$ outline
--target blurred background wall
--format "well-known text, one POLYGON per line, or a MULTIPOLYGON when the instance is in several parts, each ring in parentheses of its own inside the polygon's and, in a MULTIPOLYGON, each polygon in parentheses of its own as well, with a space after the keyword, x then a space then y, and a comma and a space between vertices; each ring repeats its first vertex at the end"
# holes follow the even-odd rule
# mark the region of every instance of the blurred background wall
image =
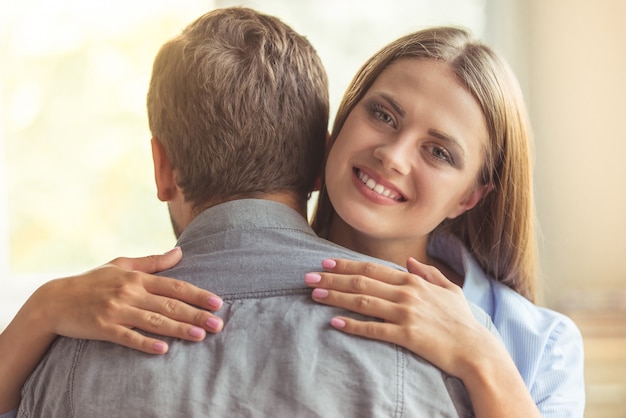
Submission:
POLYGON ((4 327, 30 293, 43 281, 88 269, 120 255, 136 256, 165 251, 175 244, 165 206, 157 201, 152 180, 145 98, 152 60, 159 46, 190 21, 211 8, 243 4, 280 17, 313 41, 330 75, 332 114, 350 79, 362 62, 381 46, 403 34, 428 25, 453 24, 467 27, 506 56, 518 77, 527 100, 536 138, 536 207, 541 230, 542 304, 571 315, 585 335, 588 408, 586 417, 626 417, 626 264, 622 261, 626 252, 626 183, 626 132, 621 126, 626 108, 626 29, 623 24, 626 4, 620 0, 411 0, 378 1, 310 0, 223 1, 175 0, 132 1, 24 0, 19 2, 0 1, 0 330, 4 327))
POLYGON ((544 269, 545 303, 568 314, 579 324, 585 338, 588 407, 586 417, 626 417, 626 244, 623 238, 626 234, 626 163, 626 132, 621 125, 626 111, 626 29, 624 22, 626 3, 619 0, 533 0, 527 2, 526 44, 528 67, 528 100, 536 136, 536 194, 539 220, 543 231, 541 256, 544 269))

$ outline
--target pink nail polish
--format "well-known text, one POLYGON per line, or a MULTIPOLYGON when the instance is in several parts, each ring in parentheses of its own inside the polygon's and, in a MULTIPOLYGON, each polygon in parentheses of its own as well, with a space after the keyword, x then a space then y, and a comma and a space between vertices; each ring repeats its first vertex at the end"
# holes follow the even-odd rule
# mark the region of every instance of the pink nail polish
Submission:
POLYGON ((321 281, 321 277, 319 274, 313 273, 307 273, 306 275, 305 273, 304 279, 305 283, 309 284, 313 284, 318 283, 321 281))
POLYGON ((155 342, 153 345, 153 349, 158 352, 160 353, 164 353, 168 351, 168 346, 166 343, 162 342, 155 342))
POLYGON ((195 326, 189 329, 189 335, 190 335, 195 338, 202 338, 205 336, 205 332, 202 328, 196 327, 195 326))
POLYGON ((337 318, 333 318, 330 323, 331 323, 331 326, 338 329, 342 329, 346 326, 346 322, 344 320, 337 318))
POLYGON ((208 300, 208 304, 214 309, 220 309, 223 304, 223 303, 222 299, 216 296, 210 296, 208 300))
POLYGON ((331 259, 326 259, 322 261, 322 267, 331 269, 336 267, 336 261, 331 259))
POLYGON ((221 324, 221 320, 217 319, 218 318, 211 317, 206 321, 206 325, 210 328, 214 330, 218 330, 220 328, 221 324))
POLYGON ((314 298, 319 299, 323 299, 327 297, 329 293, 328 290, 319 288, 317 288, 313 290, 312 295, 314 298))

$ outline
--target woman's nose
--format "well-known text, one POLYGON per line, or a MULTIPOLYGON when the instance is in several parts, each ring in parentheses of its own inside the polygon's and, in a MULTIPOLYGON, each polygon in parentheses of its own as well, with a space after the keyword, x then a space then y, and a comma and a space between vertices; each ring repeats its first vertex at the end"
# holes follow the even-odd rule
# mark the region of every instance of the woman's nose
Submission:
POLYGON ((384 168, 387 170, 395 171, 400 174, 405 175, 409 174, 411 165, 410 162, 410 151, 405 143, 401 141, 394 141, 394 142, 382 145, 374 149, 373 156, 380 161, 384 168))

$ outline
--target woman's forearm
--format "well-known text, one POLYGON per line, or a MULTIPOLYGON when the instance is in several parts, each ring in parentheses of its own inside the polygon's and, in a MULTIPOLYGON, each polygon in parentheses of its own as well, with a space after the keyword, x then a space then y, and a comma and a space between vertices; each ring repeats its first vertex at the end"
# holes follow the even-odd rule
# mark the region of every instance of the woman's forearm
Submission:
POLYGON ((56 336, 46 328, 47 321, 41 311, 37 309, 36 302, 39 289, 24 305, 0 336, 0 387, 0 413, 6 412, 17 407, 20 401, 20 391, 27 379, 47 350, 56 336))
POLYGON ((464 366, 460 367, 458 376, 464 383, 469 394, 476 418, 541 418, 541 414, 508 352, 492 334, 485 332, 485 336, 474 346, 475 353, 468 352, 468 361, 464 366))

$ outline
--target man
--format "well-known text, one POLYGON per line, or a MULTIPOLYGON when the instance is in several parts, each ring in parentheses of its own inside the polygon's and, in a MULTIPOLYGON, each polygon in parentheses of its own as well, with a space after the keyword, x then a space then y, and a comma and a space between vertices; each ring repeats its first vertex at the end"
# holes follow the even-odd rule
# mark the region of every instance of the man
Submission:
POLYGON ((302 279, 306 272, 318 270, 322 260, 329 257, 369 259, 316 237, 306 221, 306 202, 322 166, 328 114, 327 79, 320 61, 309 42, 278 20, 241 7, 213 11, 199 18, 160 50, 156 58, 147 99, 158 198, 166 202, 184 259, 175 267, 163 273, 211 290, 222 297, 224 304, 219 313, 225 330, 198 343, 168 339, 169 353, 156 357, 105 342, 59 338, 24 386, 18 417, 112 417, 271 416, 275 417, 470 416, 472 406, 461 382, 395 345, 356 338, 329 329, 328 322, 339 310, 314 304, 302 279))

